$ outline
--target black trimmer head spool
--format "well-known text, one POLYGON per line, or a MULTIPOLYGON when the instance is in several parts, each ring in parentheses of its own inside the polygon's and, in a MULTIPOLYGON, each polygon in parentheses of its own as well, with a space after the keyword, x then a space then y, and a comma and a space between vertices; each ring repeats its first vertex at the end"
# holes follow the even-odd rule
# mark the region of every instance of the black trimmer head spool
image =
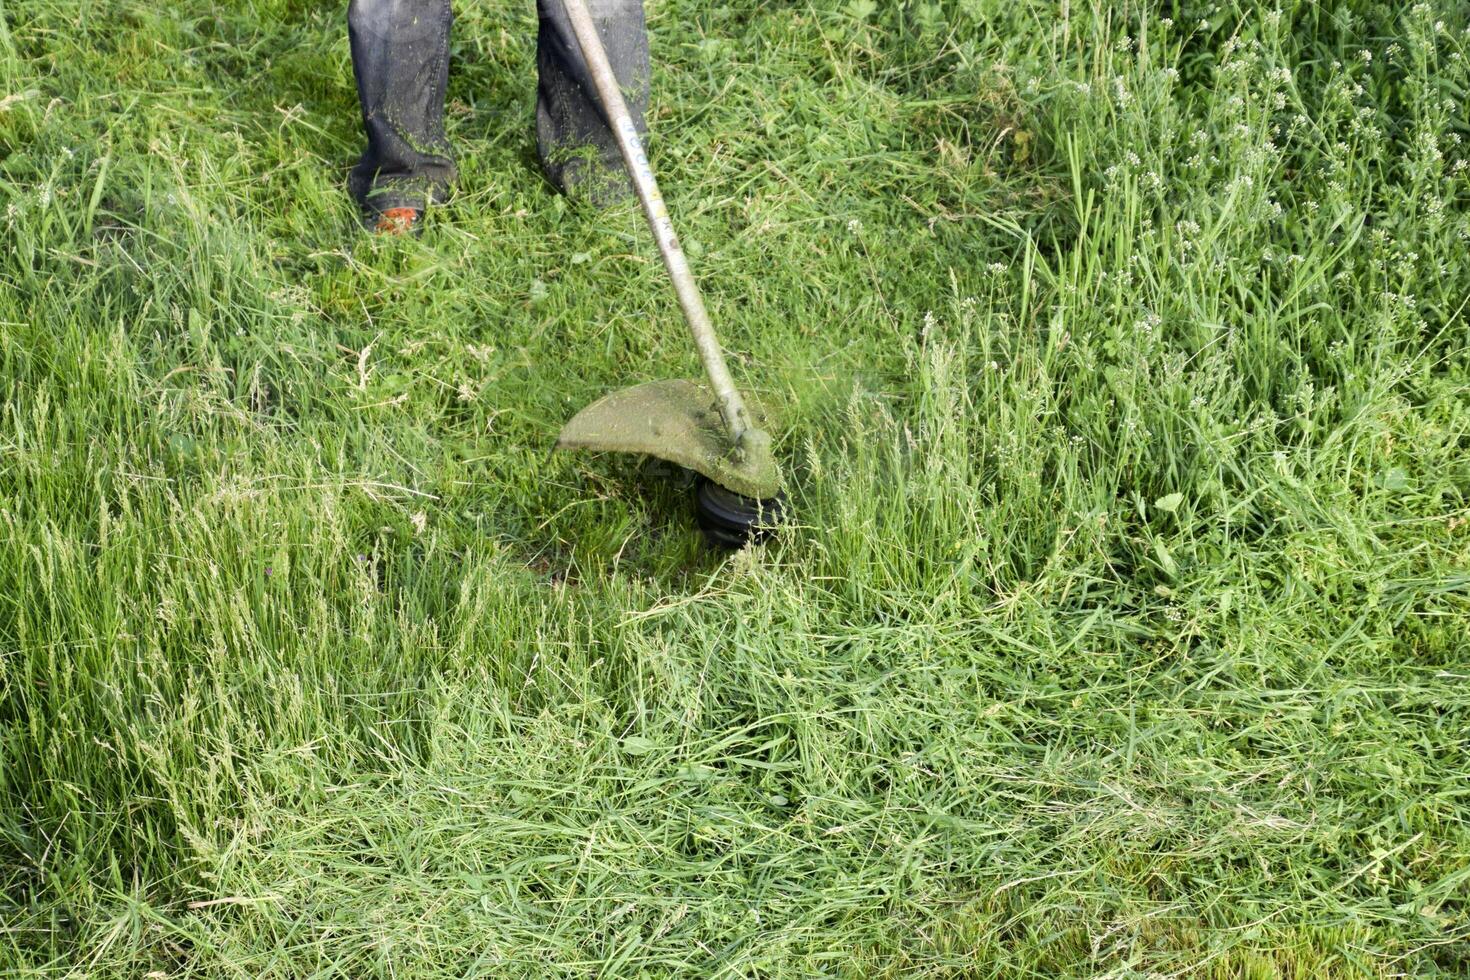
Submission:
POLYGON ((784 493, 778 493, 775 497, 762 500, 746 497, 724 488, 706 477, 700 476, 697 487, 697 521, 709 540, 717 546, 733 549, 741 548, 750 543, 767 538, 781 522, 785 512, 786 498, 784 493))

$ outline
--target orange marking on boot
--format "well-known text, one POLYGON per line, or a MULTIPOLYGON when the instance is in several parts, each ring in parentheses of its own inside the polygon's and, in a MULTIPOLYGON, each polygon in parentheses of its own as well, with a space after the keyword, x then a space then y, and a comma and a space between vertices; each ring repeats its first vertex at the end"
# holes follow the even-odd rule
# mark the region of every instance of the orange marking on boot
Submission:
POLYGON ((416 209, 409 207, 398 207, 385 210, 380 215, 374 230, 379 234, 399 235, 411 231, 418 220, 420 214, 416 209))

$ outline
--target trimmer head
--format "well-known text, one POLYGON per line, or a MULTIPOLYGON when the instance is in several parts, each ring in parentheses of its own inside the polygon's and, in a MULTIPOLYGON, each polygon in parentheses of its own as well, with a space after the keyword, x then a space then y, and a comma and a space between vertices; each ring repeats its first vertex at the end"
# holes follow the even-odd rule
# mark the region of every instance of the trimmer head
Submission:
POLYGON ((706 478, 700 478, 696 501, 696 514, 699 525, 709 539, 717 545, 728 548, 740 548, 750 542, 764 539, 779 526, 785 515, 786 499, 783 492, 766 499, 754 499, 735 493, 706 478))
MULTIPOLYGON (((704 386, 686 379, 650 382, 611 393, 581 411, 563 427, 556 445, 557 449, 637 453, 663 459, 699 473, 721 487, 755 502, 777 498, 782 484, 772 450, 769 436, 760 429, 748 430, 739 447, 732 446, 713 394, 704 386)), ((765 425, 765 417, 759 406, 748 402, 748 408, 757 426, 765 425)))

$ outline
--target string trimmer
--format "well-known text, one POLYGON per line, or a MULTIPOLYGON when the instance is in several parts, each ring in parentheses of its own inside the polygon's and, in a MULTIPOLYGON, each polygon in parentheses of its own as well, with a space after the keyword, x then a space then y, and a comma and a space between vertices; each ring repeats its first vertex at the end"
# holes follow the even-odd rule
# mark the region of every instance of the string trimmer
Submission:
POLYGON ((564 0, 566 11, 628 171, 660 251, 706 373, 707 386, 688 380, 653 381, 609 394, 578 413, 561 431, 556 448, 645 454, 678 464, 701 475, 696 503, 700 526, 720 545, 739 546, 777 522, 782 510, 781 478, 769 435, 760 427, 764 419, 743 397, 736 387, 631 116, 585 0, 564 0))

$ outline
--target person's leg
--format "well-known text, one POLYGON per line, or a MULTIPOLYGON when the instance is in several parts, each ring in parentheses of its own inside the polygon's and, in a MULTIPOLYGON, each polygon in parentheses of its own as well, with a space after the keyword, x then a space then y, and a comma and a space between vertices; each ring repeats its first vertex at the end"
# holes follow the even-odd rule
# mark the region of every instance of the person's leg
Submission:
POLYGON ((385 212, 406 208, 420 212, 432 201, 441 201, 457 173, 443 123, 448 64, 448 46, 452 15, 450 0, 351 0, 348 13, 350 44, 368 145, 351 175, 350 188, 371 224, 385 212))
MULTIPOLYGON (((540 159, 549 179, 562 191, 600 204, 628 196, 632 192, 613 134, 607 122, 561 0, 539 0, 537 135, 540 159)), ((649 99, 650 60, 642 0, 589 0, 588 4, 629 107, 642 132, 649 99)))

